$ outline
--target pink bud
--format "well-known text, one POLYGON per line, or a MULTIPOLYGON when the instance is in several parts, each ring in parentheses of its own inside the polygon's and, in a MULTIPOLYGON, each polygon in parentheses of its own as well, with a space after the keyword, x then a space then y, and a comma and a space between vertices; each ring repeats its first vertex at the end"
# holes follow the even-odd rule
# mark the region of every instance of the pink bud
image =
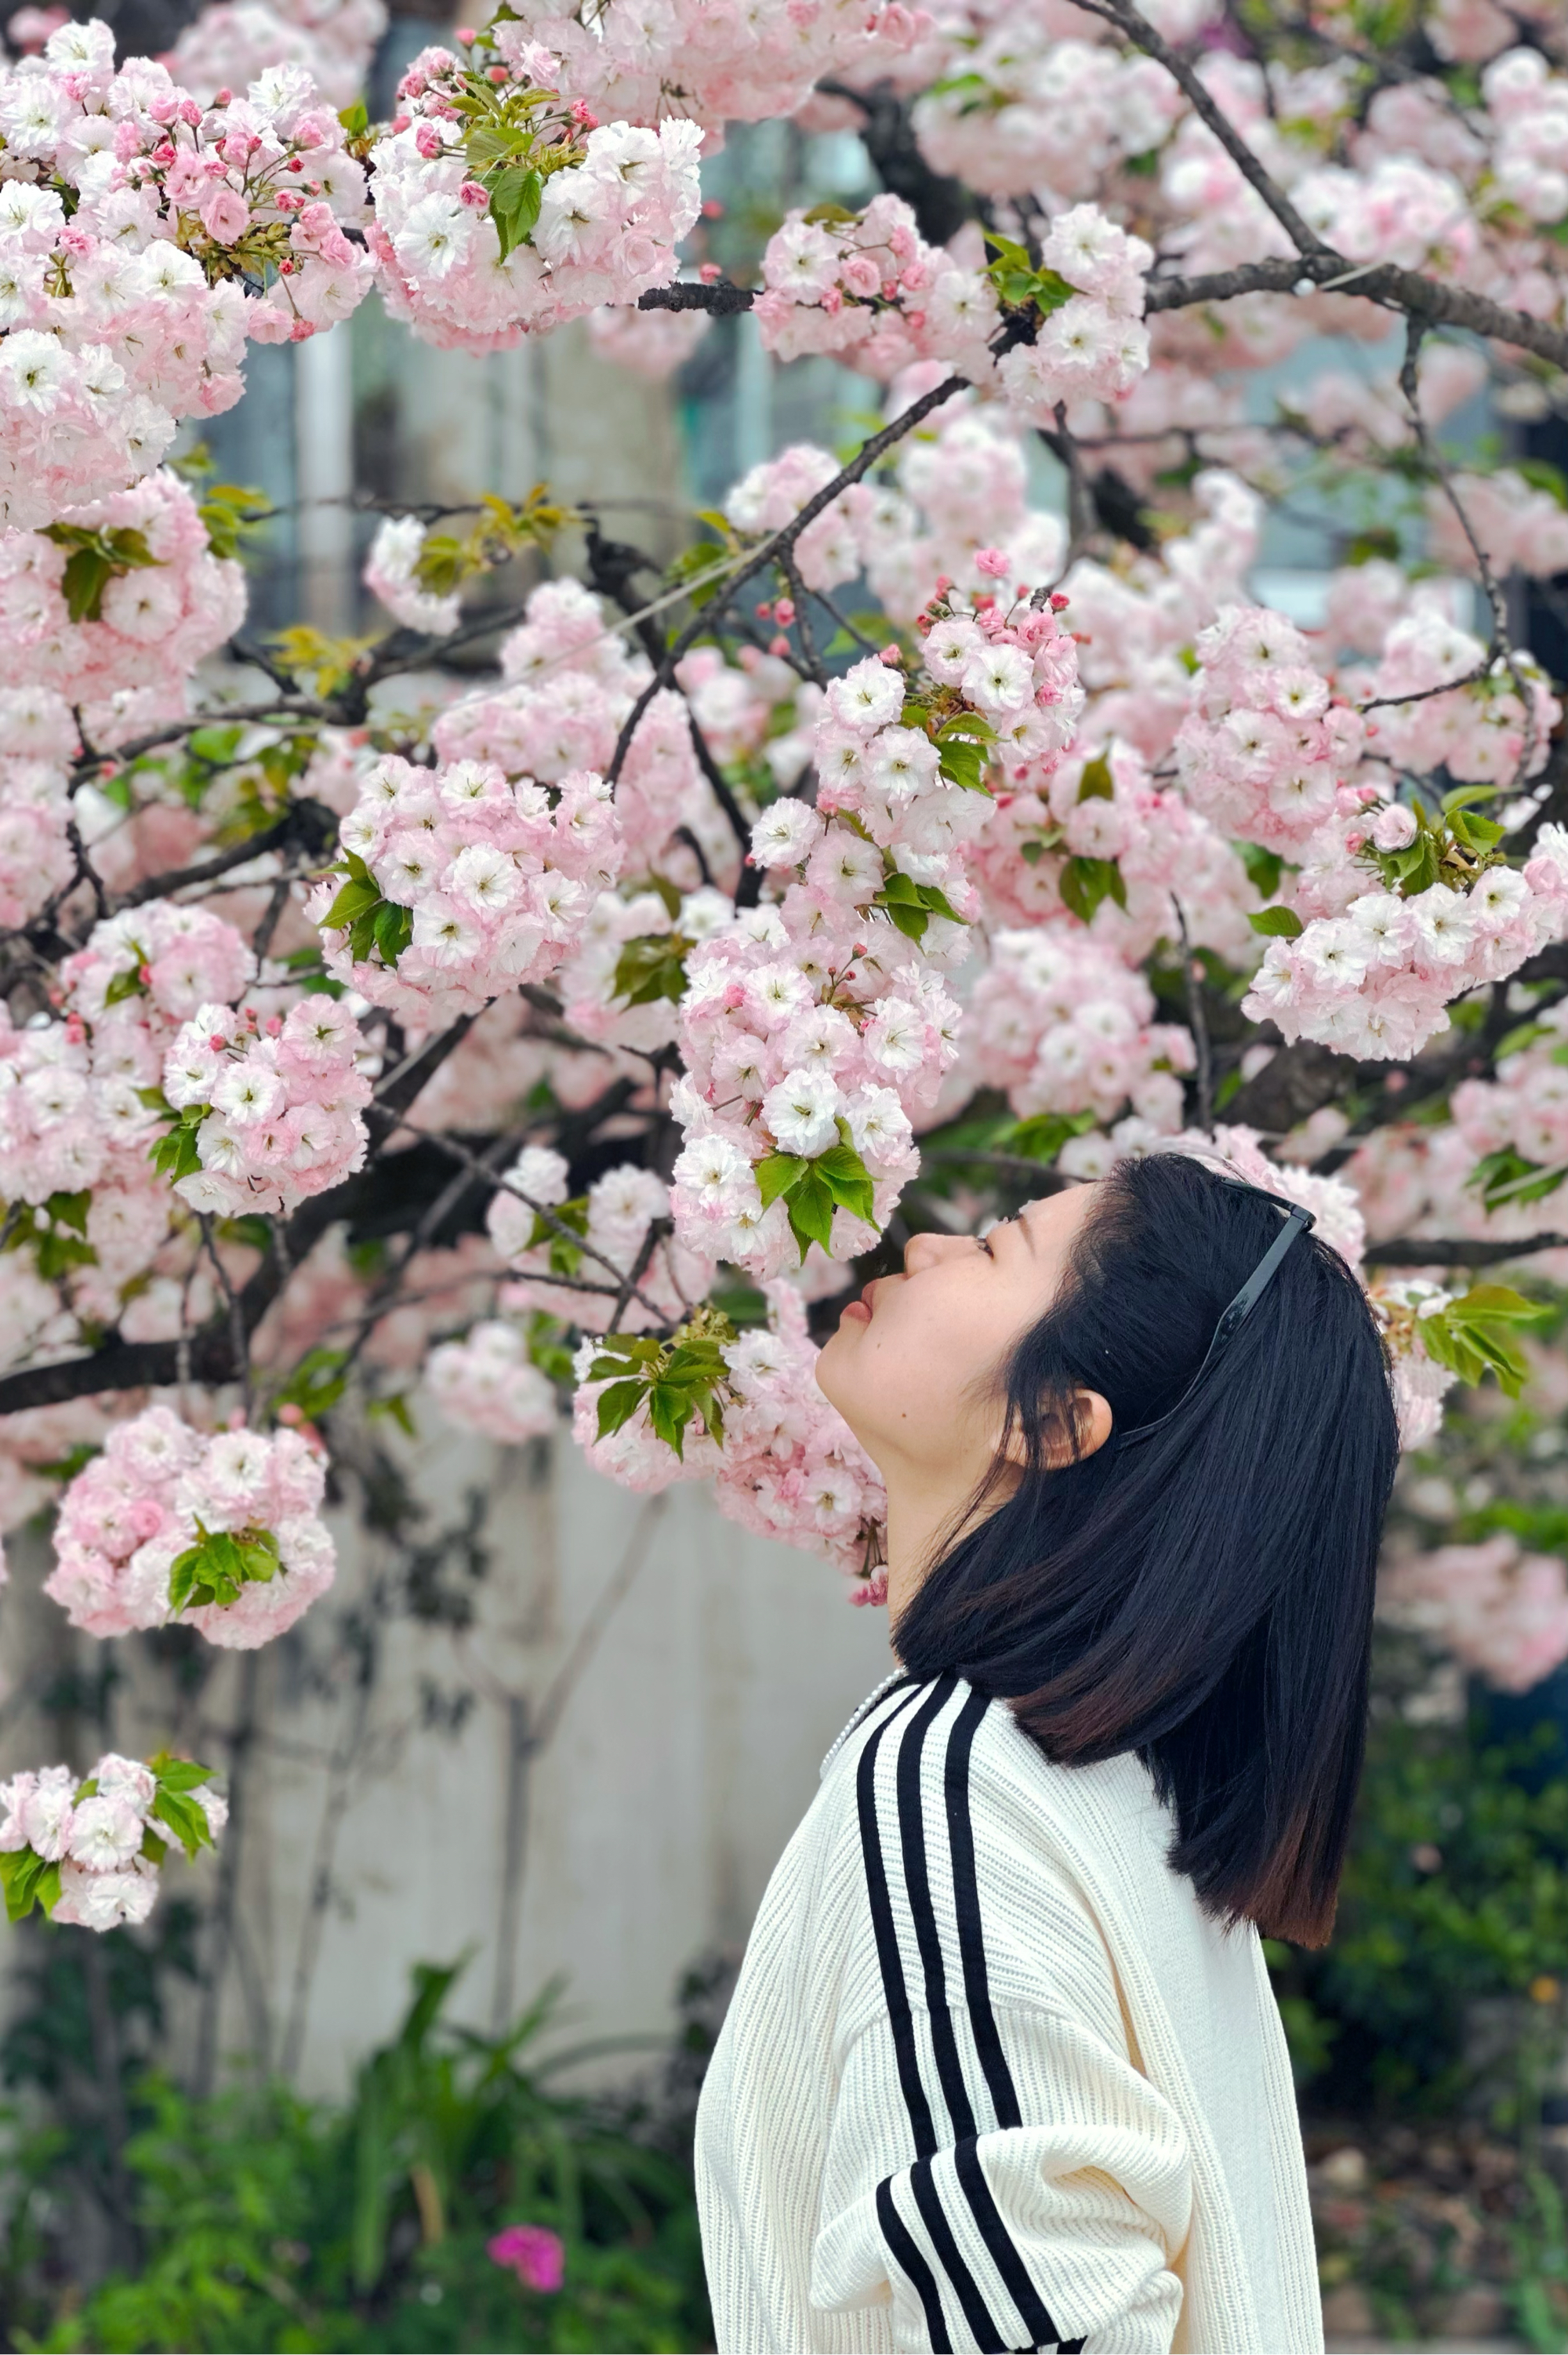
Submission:
POLYGON ((791 650, 788 637, 781 634, 775 636, 769 644, 768 650, 770 655, 779 657, 788 657, 791 650))
POLYGON ((477 37, 475 27, 461 27, 455 30, 455 37, 459 41, 466 46, 471 45, 477 37))
POLYGON ((792 599, 787 596, 778 599, 774 608, 774 617, 781 627, 788 628, 796 619, 796 608, 792 599))
POLYGON ((711 284, 716 282, 723 274, 719 264, 708 261, 699 266, 698 275, 700 282, 705 284, 711 284))
POLYGON ((488 192, 480 183, 471 180, 465 180, 459 189, 460 202, 467 208, 480 210, 486 209, 490 201, 488 192))
POLYGON ((890 645, 881 649, 879 659, 887 667, 896 667, 900 666, 902 658, 899 649, 895 646, 890 645))
POLYGON ((710 219, 717 219, 724 217, 725 208, 720 200, 711 197, 704 200, 701 208, 702 217, 710 219))
POLYGON ((1070 602, 1068 596, 1059 591, 1051 595, 1049 602, 1052 611, 1058 613, 1065 610, 1070 602))
POLYGON ((974 559, 976 569, 989 578, 1004 579, 1009 570, 1009 560, 1004 551, 994 548, 987 548, 977 551, 974 559))

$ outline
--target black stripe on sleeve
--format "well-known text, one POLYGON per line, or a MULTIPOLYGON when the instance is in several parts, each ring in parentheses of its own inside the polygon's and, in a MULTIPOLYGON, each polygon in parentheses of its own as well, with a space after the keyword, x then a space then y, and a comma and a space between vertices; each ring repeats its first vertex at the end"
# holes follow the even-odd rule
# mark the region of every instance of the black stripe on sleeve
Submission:
POLYGON ((893 2257, 914 2286, 924 2309, 932 2355, 952 2355, 951 2342, 948 2333, 937 2284, 918 2248, 897 2212, 888 2179, 876 2186, 875 2205, 883 2236, 893 2257))
POLYGON ((871 1913, 900 2082, 914 2134, 916 2157, 928 2157, 938 2144, 928 2102, 921 2078, 909 2004, 892 1910, 877 1817, 875 1785, 876 1759, 882 1738, 912 1693, 867 1738, 857 1764, 857 1805, 871 1913))
POLYGON ((967 2006, 980 2062, 990 2089, 998 2126, 1006 2129, 1022 2123, 1015 2086, 1002 2049, 991 2002, 980 1917, 969 1796, 969 1766, 974 1738, 990 1703, 986 1694, 972 1689, 955 1722, 945 1758, 945 1792, 959 1941, 967 2006))
MULTIPOLYGON (((946 1754, 944 1782, 961 1963, 971 2027, 1001 2128, 1013 2128, 1022 2125, 1021 2108, 991 2003, 980 1908, 969 1793, 969 1768, 974 1738, 991 1703, 987 1695, 971 1689, 955 1722, 946 1754)), ((1075 2348, 1080 2342, 1059 2341, 1059 2331, 997 2209, 981 2169, 972 2131, 955 2145, 954 2158, 959 2178, 993 2263, 1038 2347, 1075 2348)))
POLYGON ((939 2081, 955 2137, 974 2135, 977 2125, 965 2083, 948 2000, 945 1966, 931 1892, 921 1790, 921 1770, 926 1732, 955 1690, 956 1679, 950 1673, 938 1679, 928 1699, 910 1720, 899 1749, 896 1772, 897 1806, 904 1879, 924 1977, 926 2006, 930 2024, 939 2081))

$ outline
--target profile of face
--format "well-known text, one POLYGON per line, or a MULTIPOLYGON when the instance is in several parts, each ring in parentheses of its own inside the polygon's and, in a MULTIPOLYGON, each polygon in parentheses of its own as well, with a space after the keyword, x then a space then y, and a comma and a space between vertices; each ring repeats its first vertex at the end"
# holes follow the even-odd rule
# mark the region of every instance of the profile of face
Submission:
MULTIPOLYGON (((882 1472, 889 1492, 890 1523, 902 1504, 923 1522, 959 1508, 991 1471, 1005 1436, 1004 1369, 1012 1348, 1054 1301, 1097 1189, 1083 1184, 1028 1204, 1016 1218, 998 1224, 983 1238, 923 1232, 906 1245, 904 1273, 874 1279, 847 1308, 818 1359, 817 1381, 882 1472)), ((1098 1394, 1083 1391, 1075 1401, 1076 1433, 1060 1437, 1061 1459, 1091 1452, 1109 1435, 1111 1410, 1098 1394)))

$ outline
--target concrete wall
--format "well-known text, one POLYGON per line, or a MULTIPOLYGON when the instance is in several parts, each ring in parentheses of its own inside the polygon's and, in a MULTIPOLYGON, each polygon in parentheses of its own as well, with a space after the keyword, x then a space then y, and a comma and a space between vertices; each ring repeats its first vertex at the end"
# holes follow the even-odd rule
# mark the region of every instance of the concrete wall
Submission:
MULTIPOLYGON (((254 1676, 258 1729, 244 1766, 236 1932, 216 2024, 194 2006, 178 2030, 183 2060, 196 2076, 215 2029, 218 2055, 261 2054, 325 2092, 397 2019, 412 1963, 471 1954, 456 2010, 479 2026, 513 2013, 555 1974, 565 1977, 570 2040, 652 2034, 668 2029, 678 1975, 703 1951, 742 1945, 768 1874, 813 1793, 821 1757, 855 1705, 888 1668, 885 1614, 851 1609, 837 1574, 820 1562, 742 1535, 693 1487, 652 1502, 630 1497, 590 1472, 567 1439, 527 1452, 454 1442, 430 1418, 416 1474, 435 1521, 459 1515, 467 1487, 485 1488, 493 1561, 477 1584, 449 1572, 448 1587, 473 1595, 473 1625, 457 1631, 408 1616, 395 1559, 343 1520, 339 1584, 284 1642, 244 1662, 196 1655, 208 1681, 182 1697, 180 1665, 155 1666, 148 1646, 104 1646, 62 1634, 58 1611, 36 1598, 42 1561, 19 1556, 0 1635, 14 1672, 27 1659, 0 1743, 5 1768, 64 1752, 30 1703, 65 1668, 87 1685, 111 1654, 127 1677, 111 1700, 111 1738, 145 1754, 166 1740, 217 1763, 243 1717, 244 1678, 254 1676), (529 1760, 513 1737, 537 1724, 554 1686, 562 1702, 546 1746, 529 1760), (455 1734, 427 1722, 473 1695, 455 1734), (366 1630, 381 1654, 373 1685, 361 1681, 366 1630)), ((167 1888, 213 1895, 218 1866, 169 1867, 167 1888)), ((63 1746, 85 1767, 100 1740, 87 1716, 63 1746)))

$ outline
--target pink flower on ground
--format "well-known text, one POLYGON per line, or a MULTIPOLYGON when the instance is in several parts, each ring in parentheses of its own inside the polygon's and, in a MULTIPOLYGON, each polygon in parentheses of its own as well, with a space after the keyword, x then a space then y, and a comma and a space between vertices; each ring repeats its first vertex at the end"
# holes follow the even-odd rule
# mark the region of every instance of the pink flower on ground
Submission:
POLYGON ((565 2251, 560 2238, 547 2228, 528 2224, 510 2224, 487 2243, 487 2254, 494 2264, 513 2270, 523 2286, 540 2292, 558 2292, 564 2280, 565 2251))

